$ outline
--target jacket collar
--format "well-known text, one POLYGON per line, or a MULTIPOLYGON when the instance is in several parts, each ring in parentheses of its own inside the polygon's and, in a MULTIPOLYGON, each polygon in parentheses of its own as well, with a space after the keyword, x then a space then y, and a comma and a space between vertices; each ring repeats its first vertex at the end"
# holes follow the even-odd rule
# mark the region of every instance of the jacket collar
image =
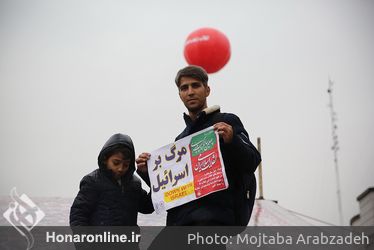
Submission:
POLYGON ((129 179, 131 179, 132 175, 127 173, 123 176, 120 178, 121 182, 121 184, 119 184, 118 180, 115 178, 114 174, 110 169, 104 168, 99 168, 99 172, 100 171, 115 184, 123 185, 128 182, 129 179))
POLYGON ((185 122, 188 127, 192 125, 196 122, 203 119, 207 116, 211 114, 216 112, 220 112, 220 106, 218 105, 214 105, 206 108, 200 112, 197 116, 197 117, 196 121, 192 121, 192 120, 188 114, 184 113, 184 118, 185 122))

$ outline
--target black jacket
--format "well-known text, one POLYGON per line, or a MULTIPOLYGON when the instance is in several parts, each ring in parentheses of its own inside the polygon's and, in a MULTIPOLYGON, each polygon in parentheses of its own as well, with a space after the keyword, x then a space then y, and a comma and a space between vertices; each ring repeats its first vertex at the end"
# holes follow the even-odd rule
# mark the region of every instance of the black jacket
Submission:
POLYGON ((219 106, 213 106, 202 111, 196 120, 192 121, 189 116, 185 114, 184 117, 186 123, 186 127, 182 133, 175 139, 178 140, 198 131, 213 125, 218 122, 224 122, 233 126, 233 139, 231 143, 227 144, 220 138, 221 151, 229 184, 229 188, 209 195, 177 207, 168 210, 167 219, 167 225, 236 225, 234 213, 234 205, 235 179, 239 177, 241 173, 252 173, 254 178, 254 172, 261 160, 261 156, 249 139, 249 137, 240 120, 236 115, 228 113, 220 113, 219 106))
POLYGON ((70 212, 70 226, 136 226, 138 212, 145 213, 151 213, 154 211, 151 199, 151 195, 142 189, 140 180, 133 175, 135 168, 135 153, 133 144, 129 136, 121 134, 115 134, 105 143, 98 157, 99 168, 87 175, 83 177, 80 183, 80 189, 72 205, 70 212), (123 144, 132 151, 130 166, 127 172, 121 179, 121 185, 116 181, 111 171, 104 165, 102 160, 104 152, 116 144, 123 144))

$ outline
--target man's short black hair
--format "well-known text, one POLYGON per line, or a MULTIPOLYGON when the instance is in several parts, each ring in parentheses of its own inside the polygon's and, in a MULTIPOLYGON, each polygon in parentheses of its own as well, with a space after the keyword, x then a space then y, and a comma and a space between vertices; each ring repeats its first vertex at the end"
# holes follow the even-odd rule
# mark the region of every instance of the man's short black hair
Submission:
POLYGON ((190 77, 200 81, 205 85, 207 85, 208 81, 208 75, 207 73, 202 67, 194 65, 190 65, 186 67, 185 67, 178 71, 177 76, 176 74, 175 82, 178 88, 179 88, 180 84, 180 79, 183 77, 190 77))

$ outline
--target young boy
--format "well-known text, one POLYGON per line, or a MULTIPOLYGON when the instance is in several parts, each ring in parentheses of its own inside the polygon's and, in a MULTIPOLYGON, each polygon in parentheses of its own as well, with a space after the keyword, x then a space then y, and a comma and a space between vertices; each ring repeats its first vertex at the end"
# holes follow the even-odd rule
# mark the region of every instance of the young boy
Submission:
POLYGON ((134 146, 130 137, 123 134, 115 134, 106 142, 98 156, 98 162, 99 168, 84 177, 80 183, 80 189, 74 201, 70 211, 70 226, 137 226, 137 218, 138 212, 147 214, 154 211, 151 199, 151 195, 142 189, 140 180, 133 175, 135 168, 135 153, 134 146))

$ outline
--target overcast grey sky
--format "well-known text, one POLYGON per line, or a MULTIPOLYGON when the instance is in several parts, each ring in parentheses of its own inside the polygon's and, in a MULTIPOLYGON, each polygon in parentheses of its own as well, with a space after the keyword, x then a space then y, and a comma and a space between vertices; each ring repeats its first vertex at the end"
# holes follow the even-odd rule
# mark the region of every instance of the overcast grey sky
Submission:
POLYGON ((216 27, 228 36, 233 54, 227 65, 217 73, 210 75, 211 94, 207 105, 219 104, 223 112, 232 112, 240 117, 255 144, 257 136, 262 138, 263 173, 265 198, 279 201, 280 206, 335 224, 339 222, 337 207, 335 178, 327 88, 329 75, 334 82, 335 108, 338 116, 339 158, 343 208, 345 225, 359 211, 356 197, 367 188, 374 185, 374 145, 372 131, 374 127, 374 24, 374 1, 321 0, 299 1, 196 1, 114 1, 0 0, 0 172, 0 195, 8 195, 12 187, 30 196, 54 196, 75 197, 80 179, 97 167, 97 154, 110 135, 119 132, 128 134, 133 138, 137 153, 151 151, 171 142, 184 127, 182 116, 185 109, 179 98, 173 81, 177 70, 186 65, 183 55, 184 42, 190 32, 202 27, 216 27))

